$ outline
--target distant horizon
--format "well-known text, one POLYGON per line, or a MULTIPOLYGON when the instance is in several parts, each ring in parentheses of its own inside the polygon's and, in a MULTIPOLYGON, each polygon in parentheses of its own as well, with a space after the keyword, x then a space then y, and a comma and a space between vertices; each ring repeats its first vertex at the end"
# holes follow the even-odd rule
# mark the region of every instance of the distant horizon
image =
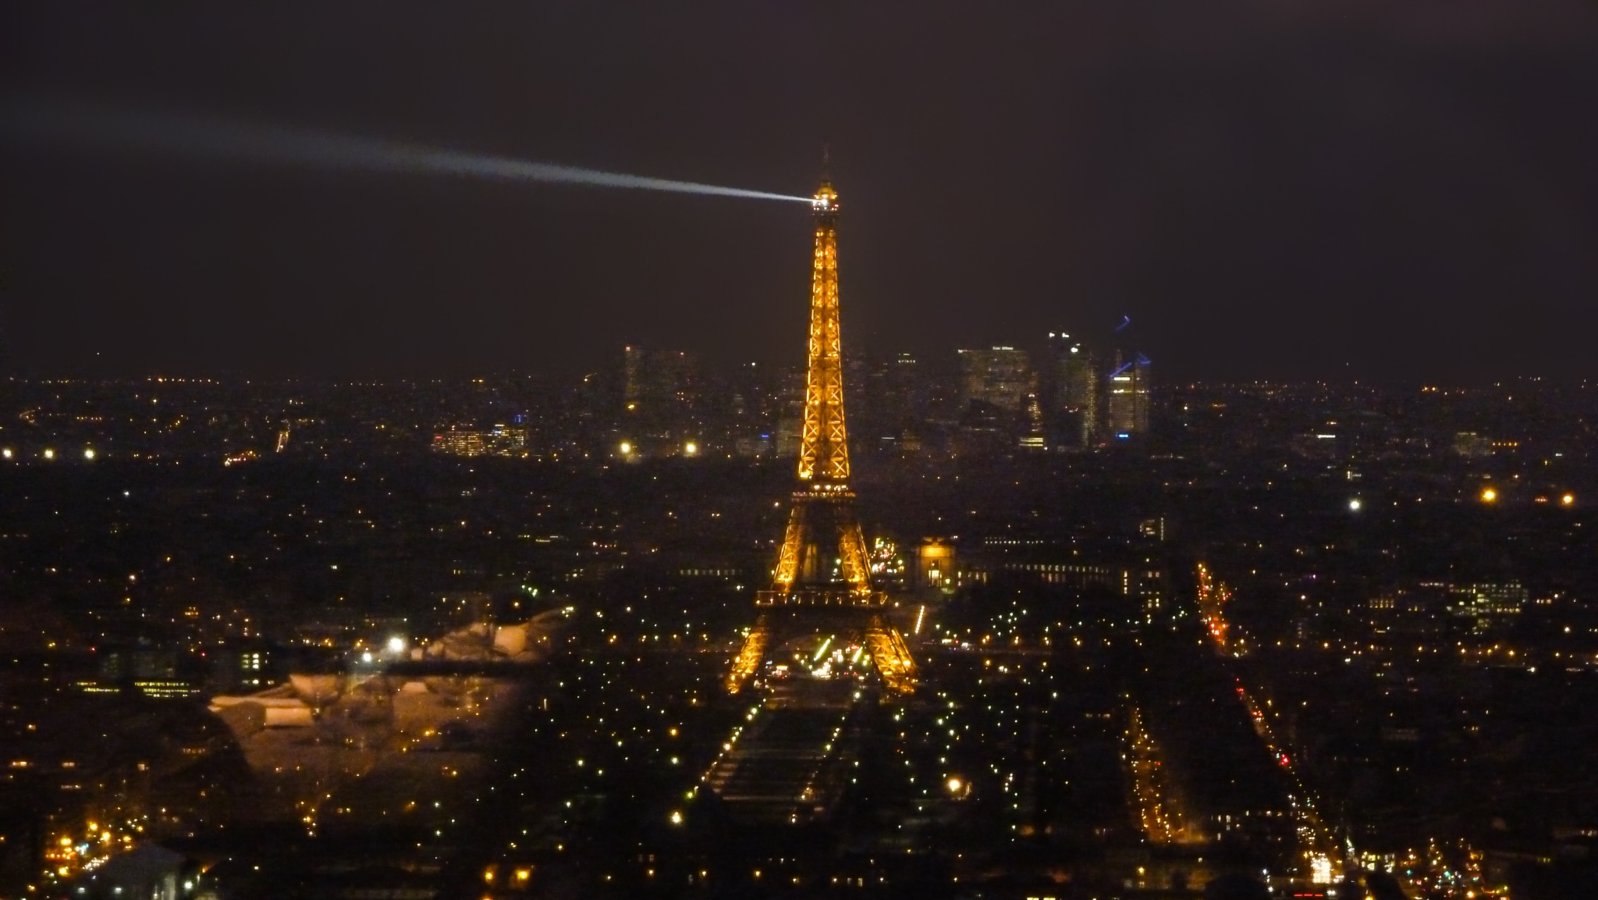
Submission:
MULTIPOLYGON (((431 374, 369 373, 264 374, 220 371, 205 372, 165 370, 142 372, 10 372, 0 375, 0 380, 16 383, 156 383, 236 385, 240 384, 377 385, 461 383, 523 379, 548 380, 577 383, 589 375, 620 373, 619 351, 614 367, 589 366, 572 369, 532 369, 500 368, 469 372, 440 372, 431 374)), ((1512 384, 1539 384, 1556 387, 1598 387, 1598 376, 1559 376, 1542 374, 1488 375, 1469 381, 1405 377, 1316 376, 1294 377, 1247 376, 1199 378, 1168 377, 1156 361, 1152 367, 1151 387, 1155 392, 1184 387, 1261 386, 1265 385, 1306 386, 1370 387, 1393 390, 1480 390, 1512 384)), ((959 366, 953 355, 959 348, 951 348, 933 364, 933 376, 957 376, 959 366)), ((732 374, 742 363, 710 364, 702 366, 701 372, 713 377, 732 374)), ((776 367, 790 374, 802 374, 806 364, 801 360, 777 365, 757 361, 758 365, 776 367)), ((895 354, 867 356, 867 363, 885 362, 895 354)), ((846 352, 846 362, 861 359, 846 352)), ((679 348, 657 348, 671 353, 679 348)), ((930 358, 916 355, 919 362, 930 358)))

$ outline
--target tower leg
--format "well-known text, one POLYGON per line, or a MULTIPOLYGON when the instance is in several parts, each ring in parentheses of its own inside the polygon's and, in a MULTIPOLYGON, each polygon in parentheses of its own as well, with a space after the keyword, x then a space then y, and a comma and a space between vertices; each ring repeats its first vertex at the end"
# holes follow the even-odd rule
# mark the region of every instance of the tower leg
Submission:
POLYGON ((758 669, 766 649, 770 633, 765 616, 761 615, 747 635, 728 675, 725 682, 726 689, 731 694, 738 694, 758 669))
POLYGON ((918 670, 907 644, 898 630, 882 616, 876 615, 871 618, 866 635, 868 648, 875 666, 886 687, 892 694, 907 695, 913 692, 917 682, 918 670))
POLYGON ((851 517, 840 521, 838 539, 843 578, 855 591, 869 592, 869 561, 861 527, 858 521, 851 517))
POLYGON ((805 537, 807 532, 805 504, 796 502, 792 507, 784 535, 774 579, 778 588, 787 589, 794 584, 798 576, 805 537))

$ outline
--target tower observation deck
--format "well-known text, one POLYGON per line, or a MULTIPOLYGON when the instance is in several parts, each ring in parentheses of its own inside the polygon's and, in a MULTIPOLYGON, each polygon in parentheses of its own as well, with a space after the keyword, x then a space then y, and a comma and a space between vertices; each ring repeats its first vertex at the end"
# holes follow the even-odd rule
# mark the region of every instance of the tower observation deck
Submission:
POLYGON ((908 694, 914 690, 917 668, 901 633, 887 618, 887 595, 872 588, 866 546, 849 484, 850 471, 844 403, 837 246, 838 194, 825 178, 811 199, 815 224, 803 431, 797 467, 797 483, 770 588, 756 593, 757 617, 734 661, 725 684, 736 694, 758 670, 776 640, 830 623, 857 634, 885 686, 893 693, 908 694))

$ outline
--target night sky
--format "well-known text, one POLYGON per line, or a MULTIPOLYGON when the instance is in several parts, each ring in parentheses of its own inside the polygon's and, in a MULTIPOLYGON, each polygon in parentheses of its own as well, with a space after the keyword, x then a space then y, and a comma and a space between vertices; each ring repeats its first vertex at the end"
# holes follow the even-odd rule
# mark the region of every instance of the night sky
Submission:
MULTIPOLYGON (((1161 379, 1302 378, 1468 382, 1522 374, 1598 378, 1598 5, 1556 0, 1100 3, 734 3, 330 4, 8 4, 0 14, 0 68, 6 97, 76 99, 133 110, 156 108, 800 195, 813 190, 825 141, 844 208, 840 244, 846 344, 863 351, 935 353, 994 342, 1032 346, 1049 330, 1066 330, 1107 348, 1123 314, 1133 318, 1122 342, 1151 356, 1161 379)), ((0 374, 463 375, 519 370, 570 373, 616 364, 625 342, 696 351, 711 361, 801 362, 808 291, 810 212, 798 204, 230 162, 31 142, 8 133, 0 158, 0 374)))

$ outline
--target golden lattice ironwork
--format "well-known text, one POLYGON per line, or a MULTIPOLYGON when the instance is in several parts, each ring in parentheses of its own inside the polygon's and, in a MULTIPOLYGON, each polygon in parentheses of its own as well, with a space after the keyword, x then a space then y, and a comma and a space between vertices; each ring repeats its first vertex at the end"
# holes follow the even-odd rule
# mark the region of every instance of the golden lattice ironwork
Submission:
POLYGON ((850 475, 844 409, 836 226, 839 196, 825 180, 812 199, 816 222, 812 268, 812 282, 807 355, 808 362, 804 418, 798 473, 799 480, 846 484, 850 475))
POLYGON ((879 615, 873 615, 866 631, 867 647, 876 668, 886 687, 892 692, 907 694, 914 690, 916 677, 916 665, 907 645, 898 629, 879 615))
MULTIPOLYGON (((825 179, 811 199, 815 223, 803 433, 797 468, 798 482, 774 572, 772 588, 756 595, 759 607, 853 607, 874 611, 886 606, 886 595, 871 588, 867 549, 849 485, 850 472, 844 406, 837 247, 838 194, 825 179)), ((871 613, 858 629, 885 684, 896 694, 914 690, 916 667, 902 636, 882 615, 871 613)), ((772 635, 762 619, 743 644, 727 681, 735 693, 756 669, 772 635)))
POLYGON ((769 631, 762 618, 748 632, 735 659, 726 679, 726 685, 729 691, 735 693, 739 691, 744 683, 755 674, 764 655, 769 637, 769 631))

